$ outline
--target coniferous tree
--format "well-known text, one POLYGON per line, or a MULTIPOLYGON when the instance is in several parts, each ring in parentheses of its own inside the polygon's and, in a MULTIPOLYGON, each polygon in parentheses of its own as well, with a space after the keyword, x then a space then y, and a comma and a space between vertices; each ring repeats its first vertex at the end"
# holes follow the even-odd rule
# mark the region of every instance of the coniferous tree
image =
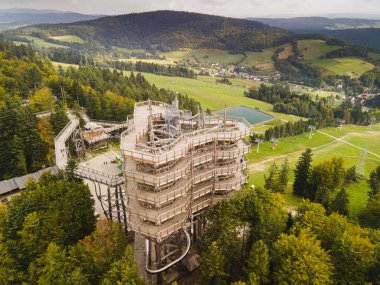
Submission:
POLYGON ((223 284, 229 275, 225 271, 225 258, 221 250, 214 240, 207 249, 202 255, 201 272, 201 279, 203 284, 208 284, 212 285, 223 284))
POLYGON ((370 177, 368 181, 368 184, 370 188, 369 197, 371 198, 375 197, 379 192, 380 194, 380 166, 378 166, 372 173, 371 171, 370 177))
POLYGON ((51 115, 50 117, 50 121, 54 131, 55 136, 56 135, 58 135, 61 130, 66 126, 69 121, 69 120, 66 114, 65 109, 61 104, 62 103, 56 103, 54 110, 51 115))
POLYGON ((336 212, 342 215, 348 216, 348 211, 349 197, 345 189, 344 188, 340 190, 336 196, 332 201, 331 206, 330 204, 329 210, 332 212, 336 212))
POLYGON ((301 155, 294 171, 295 175, 295 178, 293 186, 293 193, 298 196, 301 196, 307 198, 308 196, 307 190, 308 188, 308 182, 310 174, 311 165, 312 159, 312 152, 310 148, 309 147, 306 151, 301 154, 301 155))
POLYGON ((366 206, 361 212, 359 216, 359 219, 362 226, 364 226, 376 229, 380 229, 380 192, 373 197, 369 200, 366 206))
POLYGON ((264 174, 265 184, 265 186, 264 184, 265 189, 275 191, 277 187, 277 182, 278 168, 275 162, 274 162, 270 165, 268 177, 267 178, 264 174))
POLYGON ((278 189, 276 192, 284 193, 287 188, 287 187, 289 180, 289 164, 287 159, 286 157, 278 172, 277 189, 278 189))

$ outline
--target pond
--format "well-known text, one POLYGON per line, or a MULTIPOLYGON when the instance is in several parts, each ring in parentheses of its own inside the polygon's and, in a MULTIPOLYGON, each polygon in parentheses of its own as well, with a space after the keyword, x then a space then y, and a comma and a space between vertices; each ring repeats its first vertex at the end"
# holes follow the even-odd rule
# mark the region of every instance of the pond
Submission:
MULTIPOLYGON (((255 109, 250 108, 242 106, 239 106, 235 107, 229 108, 226 110, 227 116, 242 117, 243 117, 251 124, 256 124, 272 120, 274 117, 270 115, 255 109)), ((217 115, 224 116, 224 110, 220 110, 216 112, 217 115)))

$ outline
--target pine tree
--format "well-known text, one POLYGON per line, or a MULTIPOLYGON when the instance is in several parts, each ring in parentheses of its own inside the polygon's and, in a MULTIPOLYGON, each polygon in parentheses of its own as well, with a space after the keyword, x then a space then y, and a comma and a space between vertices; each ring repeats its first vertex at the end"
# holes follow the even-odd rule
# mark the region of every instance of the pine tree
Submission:
POLYGON ((287 158, 285 158, 285 159, 279 170, 278 175, 277 186, 277 190, 276 192, 284 193, 287 188, 287 185, 289 181, 289 164, 287 158))
POLYGON ((66 114, 65 109, 60 103, 57 103, 54 108, 54 110, 51 115, 50 117, 50 121, 54 131, 55 136, 56 135, 58 135, 61 130, 66 126, 69 121, 69 120, 66 114))
POLYGON ((78 166, 75 160, 71 159, 68 162, 68 163, 65 170, 65 175, 68 180, 73 181, 79 181, 81 180, 77 178, 75 173, 78 167, 78 166))
POLYGON ((214 285, 218 284, 227 278, 227 274, 224 269, 225 265, 225 258, 216 242, 212 242, 205 252, 202 253, 201 274, 201 279, 203 284, 207 284, 214 285))
POLYGON ((369 197, 372 198, 376 196, 380 191, 380 166, 378 166, 372 173, 371 171, 370 177, 368 181, 368 184, 370 188, 369 197))
POLYGON ((266 188, 264 189, 270 190, 274 192, 277 188, 277 182, 278 168, 275 162, 271 164, 269 170, 269 175, 267 178, 264 174, 265 183, 264 187, 266 188))
POLYGON ((312 152, 310 148, 309 148, 301 155, 294 171, 295 175, 295 180, 293 186, 293 193, 298 196, 304 197, 308 197, 307 193, 309 174, 310 176, 310 171, 312 159, 312 152))
POLYGON ((348 211, 349 197, 345 189, 341 189, 333 200, 330 207, 330 211, 332 212, 336 212, 343 215, 348 216, 348 211))

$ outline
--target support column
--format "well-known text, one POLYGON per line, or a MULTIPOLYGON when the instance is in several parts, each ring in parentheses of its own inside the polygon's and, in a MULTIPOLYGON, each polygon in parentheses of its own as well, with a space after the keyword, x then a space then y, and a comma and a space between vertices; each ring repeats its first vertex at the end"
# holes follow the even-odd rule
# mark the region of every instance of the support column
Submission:
POLYGON ((108 216, 109 214, 109 220, 111 221, 113 220, 112 213, 112 205, 111 196, 110 187, 107 187, 108 201, 109 211, 108 216))

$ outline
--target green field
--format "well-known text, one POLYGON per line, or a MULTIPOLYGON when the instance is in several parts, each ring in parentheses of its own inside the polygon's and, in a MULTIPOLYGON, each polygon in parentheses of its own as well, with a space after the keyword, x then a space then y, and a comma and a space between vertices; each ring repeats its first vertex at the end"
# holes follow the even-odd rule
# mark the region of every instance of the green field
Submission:
POLYGON ((380 60, 380 54, 378 53, 374 53, 370 52, 369 54, 368 52, 368 56, 373 59, 378 60, 380 60))
MULTIPOLYGON (((23 38, 25 41, 25 39, 32 42, 32 43, 38 47, 47 48, 63 48, 67 49, 68 47, 66 46, 55 44, 44 41, 44 40, 37 37, 31 36, 19 36, 17 37, 21 40, 17 41, 19 43, 23 42, 23 38)), ((26 45, 29 43, 25 42, 26 45)))
POLYGON ((326 45, 326 42, 321 40, 299 40, 297 44, 298 46, 299 51, 303 54, 303 59, 307 61, 312 61, 317 60, 322 56, 331 51, 333 51, 339 49, 339 47, 337 46, 332 46, 326 45))
MULTIPOLYGON (((337 46, 332 46, 326 45, 326 42, 321 40, 298 40, 298 48, 303 55, 303 59, 308 62, 315 66, 332 73, 339 75, 348 75, 352 77, 358 77, 364 73, 374 68, 374 65, 368 62, 364 59, 356 57, 351 57, 328 59, 320 59, 327 53, 341 48, 337 46)), ((376 54, 372 54, 373 58, 377 56, 376 54)))
POLYGON ((223 50, 211 49, 194 49, 196 50, 188 49, 183 49, 185 50, 173 51, 161 54, 161 56, 165 56, 166 60, 174 62, 175 61, 188 60, 194 63, 198 62, 203 64, 206 63, 211 63, 230 64, 237 63, 243 58, 243 54, 231 54, 227 51, 223 50))
POLYGON ((374 65, 368 62, 363 59, 354 57, 345 57, 347 58, 324 59, 313 61, 313 65, 320 67, 326 70, 334 73, 340 75, 348 75, 354 77, 358 77, 364 73, 373 69, 374 65))
POLYGON ((267 69, 274 69, 272 57, 276 49, 281 48, 281 47, 285 49, 280 55, 280 59, 284 59, 293 53, 291 44, 286 44, 281 46, 265 49, 260 52, 245 52, 245 55, 241 53, 239 54, 232 54, 227 51, 223 50, 211 49, 186 49, 177 51, 173 51, 161 54, 161 56, 165 56, 166 60, 170 62, 180 61, 184 60, 193 63, 199 63, 204 64, 217 63, 225 65, 232 64, 242 63, 242 64, 250 67, 255 66, 267 69))
MULTIPOLYGON (((264 175, 267 171, 271 163, 275 162, 280 165, 286 156, 291 166, 291 182, 293 179, 293 170, 300 155, 305 149, 309 147, 313 149, 313 165, 336 156, 344 157, 346 168, 356 165, 364 170, 366 176, 380 164, 380 158, 367 153, 364 159, 365 163, 359 164, 362 151, 344 143, 317 132, 315 132, 313 137, 310 141, 308 133, 293 137, 281 139, 277 147, 274 151, 270 142, 266 142, 261 145, 259 154, 256 153, 256 148, 254 147, 249 155, 250 163, 250 183, 259 186, 264 186, 264 175)), ((338 128, 331 128, 323 129, 322 131, 379 155, 380 155, 380 144, 372 143, 372 144, 367 143, 380 140, 380 124, 373 126, 372 130, 364 126, 355 126, 351 125, 343 126, 342 131, 338 128)), ((350 197, 350 213, 354 217, 365 207, 367 200, 366 190, 367 192, 366 181, 362 181, 358 184, 351 184, 346 189, 350 197)), ((296 208, 301 199, 293 196, 290 186, 285 196, 289 207, 296 208)))
POLYGON ((123 59, 119 59, 119 61, 126 62, 135 62, 133 63, 140 61, 145 63, 149 63, 165 65, 173 65, 174 63, 174 62, 167 60, 151 59, 147 59, 129 58, 121 58, 123 59))
MULTIPOLYGON (((239 79, 230 79, 232 85, 218 84, 216 82, 216 78, 208 76, 200 76, 196 79, 191 79, 179 77, 168 77, 147 73, 142 73, 145 78, 151 83, 156 85, 159 88, 169 89, 189 96, 200 102, 203 108, 209 108, 213 111, 219 110, 225 107, 244 106, 252 108, 256 108, 262 111, 274 116, 277 120, 265 123, 256 127, 261 129, 262 132, 271 126, 283 123, 287 121, 299 120, 301 118, 296 116, 273 112, 273 106, 267 103, 245 97, 244 92, 248 86, 261 84, 250 81, 239 79)), ((53 66, 56 68, 60 66, 65 69, 71 66, 78 67, 77 65, 65 64, 53 62, 53 66)), ((124 71, 124 74, 129 76, 131 72, 129 71, 124 71)))
MULTIPOLYGON (((290 120, 299 119, 299 117, 273 112, 273 108, 271 104, 248 98, 244 96, 245 86, 250 86, 258 83, 243 80, 231 79, 232 85, 218 84, 216 82, 216 78, 205 76, 198 76, 198 79, 192 79, 177 77, 166 77, 147 73, 143 73, 144 77, 151 83, 155 84, 157 87, 171 90, 185 94, 199 101, 203 108, 209 108, 214 111, 219 110, 225 107, 231 107, 240 105, 252 108, 257 108, 262 111, 270 114, 276 117, 287 121, 290 120)), ((129 71, 124 72, 129 75, 129 71)))
POLYGON ((62 36, 53 36, 49 38, 59 41, 71 43, 76 43, 83 44, 84 42, 85 41, 81 38, 77 36, 73 35, 66 35, 62 36))

